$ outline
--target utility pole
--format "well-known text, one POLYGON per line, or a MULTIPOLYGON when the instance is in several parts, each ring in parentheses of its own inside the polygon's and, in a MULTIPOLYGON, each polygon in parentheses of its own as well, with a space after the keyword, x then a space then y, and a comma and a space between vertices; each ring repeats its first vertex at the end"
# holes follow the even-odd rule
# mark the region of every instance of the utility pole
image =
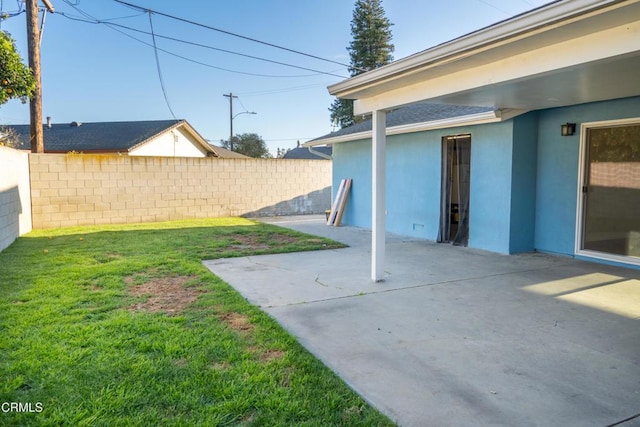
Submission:
MULTIPOLYGON (((35 80, 35 88, 30 101, 30 139, 31 151, 34 153, 44 153, 44 148, 42 118, 42 89, 41 78, 40 55, 40 45, 41 33, 38 24, 38 0, 26 0, 27 12, 28 61, 35 80)), ((49 12, 54 13, 54 8, 49 0, 43 0, 46 7, 49 12)))
POLYGON ((233 99, 238 97, 234 96, 231 92, 228 94, 223 94, 224 97, 228 97, 229 98, 230 108, 230 112, 229 116, 230 120, 230 130, 229 147, 232 152, 233 150, 233 140, 232 142, 233 134, 233 99))
POLYGON ((44 153, 42 118, 42 94, 41 81, 40 58, 40 47, 39 43, 40 37, 40 32, 38 26, 38 5, 37 0, 26 0, 27 10, 28 61, 35 80, 35 89, 30 100, 30 139, 31 151, 34 153, 44 153))

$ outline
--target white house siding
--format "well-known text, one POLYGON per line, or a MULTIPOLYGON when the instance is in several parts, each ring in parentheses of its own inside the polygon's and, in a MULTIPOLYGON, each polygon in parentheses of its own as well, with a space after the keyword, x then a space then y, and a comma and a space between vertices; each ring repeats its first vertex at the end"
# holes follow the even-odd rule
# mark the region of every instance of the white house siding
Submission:
POLYGON ((28 153, 0 146, 0 251, 9 246, 19 236, 31 231, 32 227, 30 190, 28 153))
POLYGON ((133 149, 129 154, 131 156, 148 156, 171 157, 206 157, 207 153, 205 149, 197 143, 195 139, 182 129, 176 128, 159 136, 137 148, 133 149))

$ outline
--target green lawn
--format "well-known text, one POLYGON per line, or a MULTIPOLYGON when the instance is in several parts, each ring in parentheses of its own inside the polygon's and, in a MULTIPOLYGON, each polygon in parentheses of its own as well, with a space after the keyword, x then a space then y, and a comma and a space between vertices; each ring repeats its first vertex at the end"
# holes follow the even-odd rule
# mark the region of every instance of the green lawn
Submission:
POLYGON ((245 301, 241 296, 202 265, 201 259, 340 247, 336 242, 238 218, 225 218, 135 225, 88 227, 35 231, 22 237, 0 255, 0 425, 138 426, 295 425, 323 426, 344 425, 391 425, 390 421, 368 405, 268 316, 245 301), (18 402, 34 412, 7 412, 9 402, 18 402))

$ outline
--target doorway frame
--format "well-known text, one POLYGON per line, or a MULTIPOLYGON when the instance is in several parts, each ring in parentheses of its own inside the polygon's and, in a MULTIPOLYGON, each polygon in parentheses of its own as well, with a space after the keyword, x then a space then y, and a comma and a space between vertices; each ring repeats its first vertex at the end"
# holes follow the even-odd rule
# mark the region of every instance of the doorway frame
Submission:
MULTIPOLYGON (((451 213, 452 201, 449 199, 447 215, 444 214, 445 190, 446 185, 445 183, 451 172, 448 166, 448 145, 451 140, 462 139, 468 139, 469 147, 469 168, 471 168, 471 151, 472 133, 460 133, 462 134, 444 135, 441 139, 441 168, 440 191, 440 210, 437 242, 440 243, 452 244, 458 246, 455 241, 455 237, 451 240, 451 213), (447 234, 446 238, 442 234, 442 224, 445 217, 448 218, 449 225, 447 228, 447 234)), ((461 246, 468 247, 468 242, 470 235, 470 229, 468 224, 467 226, 467 241, 461 246)), ((469 197, 469 204, 470 206, 471 192, 471 187, 469 182, 469 187, 467 190, 469 197)), ((469 205, 467 208, 466 216, 467 225, 469 222, 469 205)), ((471 176, 468 177, 470 181, 471 176)))
POLYGON ((588 167, 587 165, 588 149, 588 129, 603 128, 630 125, 640 125, 640 117, 633 118, 588 122, 582 123, 580 127, 580 141, 577 189, 576 219, 575 240, 574 252, 576 256, 590 258, 617 263, 640 266, 640 259, 628 256, 613 254, 585 249, 582 249, 584 236, 585 199, 583 191, 588 167))

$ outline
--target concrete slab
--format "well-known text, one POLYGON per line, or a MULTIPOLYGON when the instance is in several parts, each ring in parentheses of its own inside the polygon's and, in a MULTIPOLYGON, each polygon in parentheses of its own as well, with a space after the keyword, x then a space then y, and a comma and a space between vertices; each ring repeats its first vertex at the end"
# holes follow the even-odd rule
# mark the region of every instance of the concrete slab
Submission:
MULTIPOLYGON (((361 395, 401 425, 412 426, 436 425, 607 426, 640 413, 640 272, 539 254, 507 256, 388 235, 385 282, 375 284, 370 281, 370 234, 366 229, 327 227, 321 217, 268 219, 275 224, 318 235, 327 236, 351 245, 347 249, 206 261, 207 267, 272 316, 361 395)), ((627 426, 640 424, 640 417, 623 424, 627 426)))

